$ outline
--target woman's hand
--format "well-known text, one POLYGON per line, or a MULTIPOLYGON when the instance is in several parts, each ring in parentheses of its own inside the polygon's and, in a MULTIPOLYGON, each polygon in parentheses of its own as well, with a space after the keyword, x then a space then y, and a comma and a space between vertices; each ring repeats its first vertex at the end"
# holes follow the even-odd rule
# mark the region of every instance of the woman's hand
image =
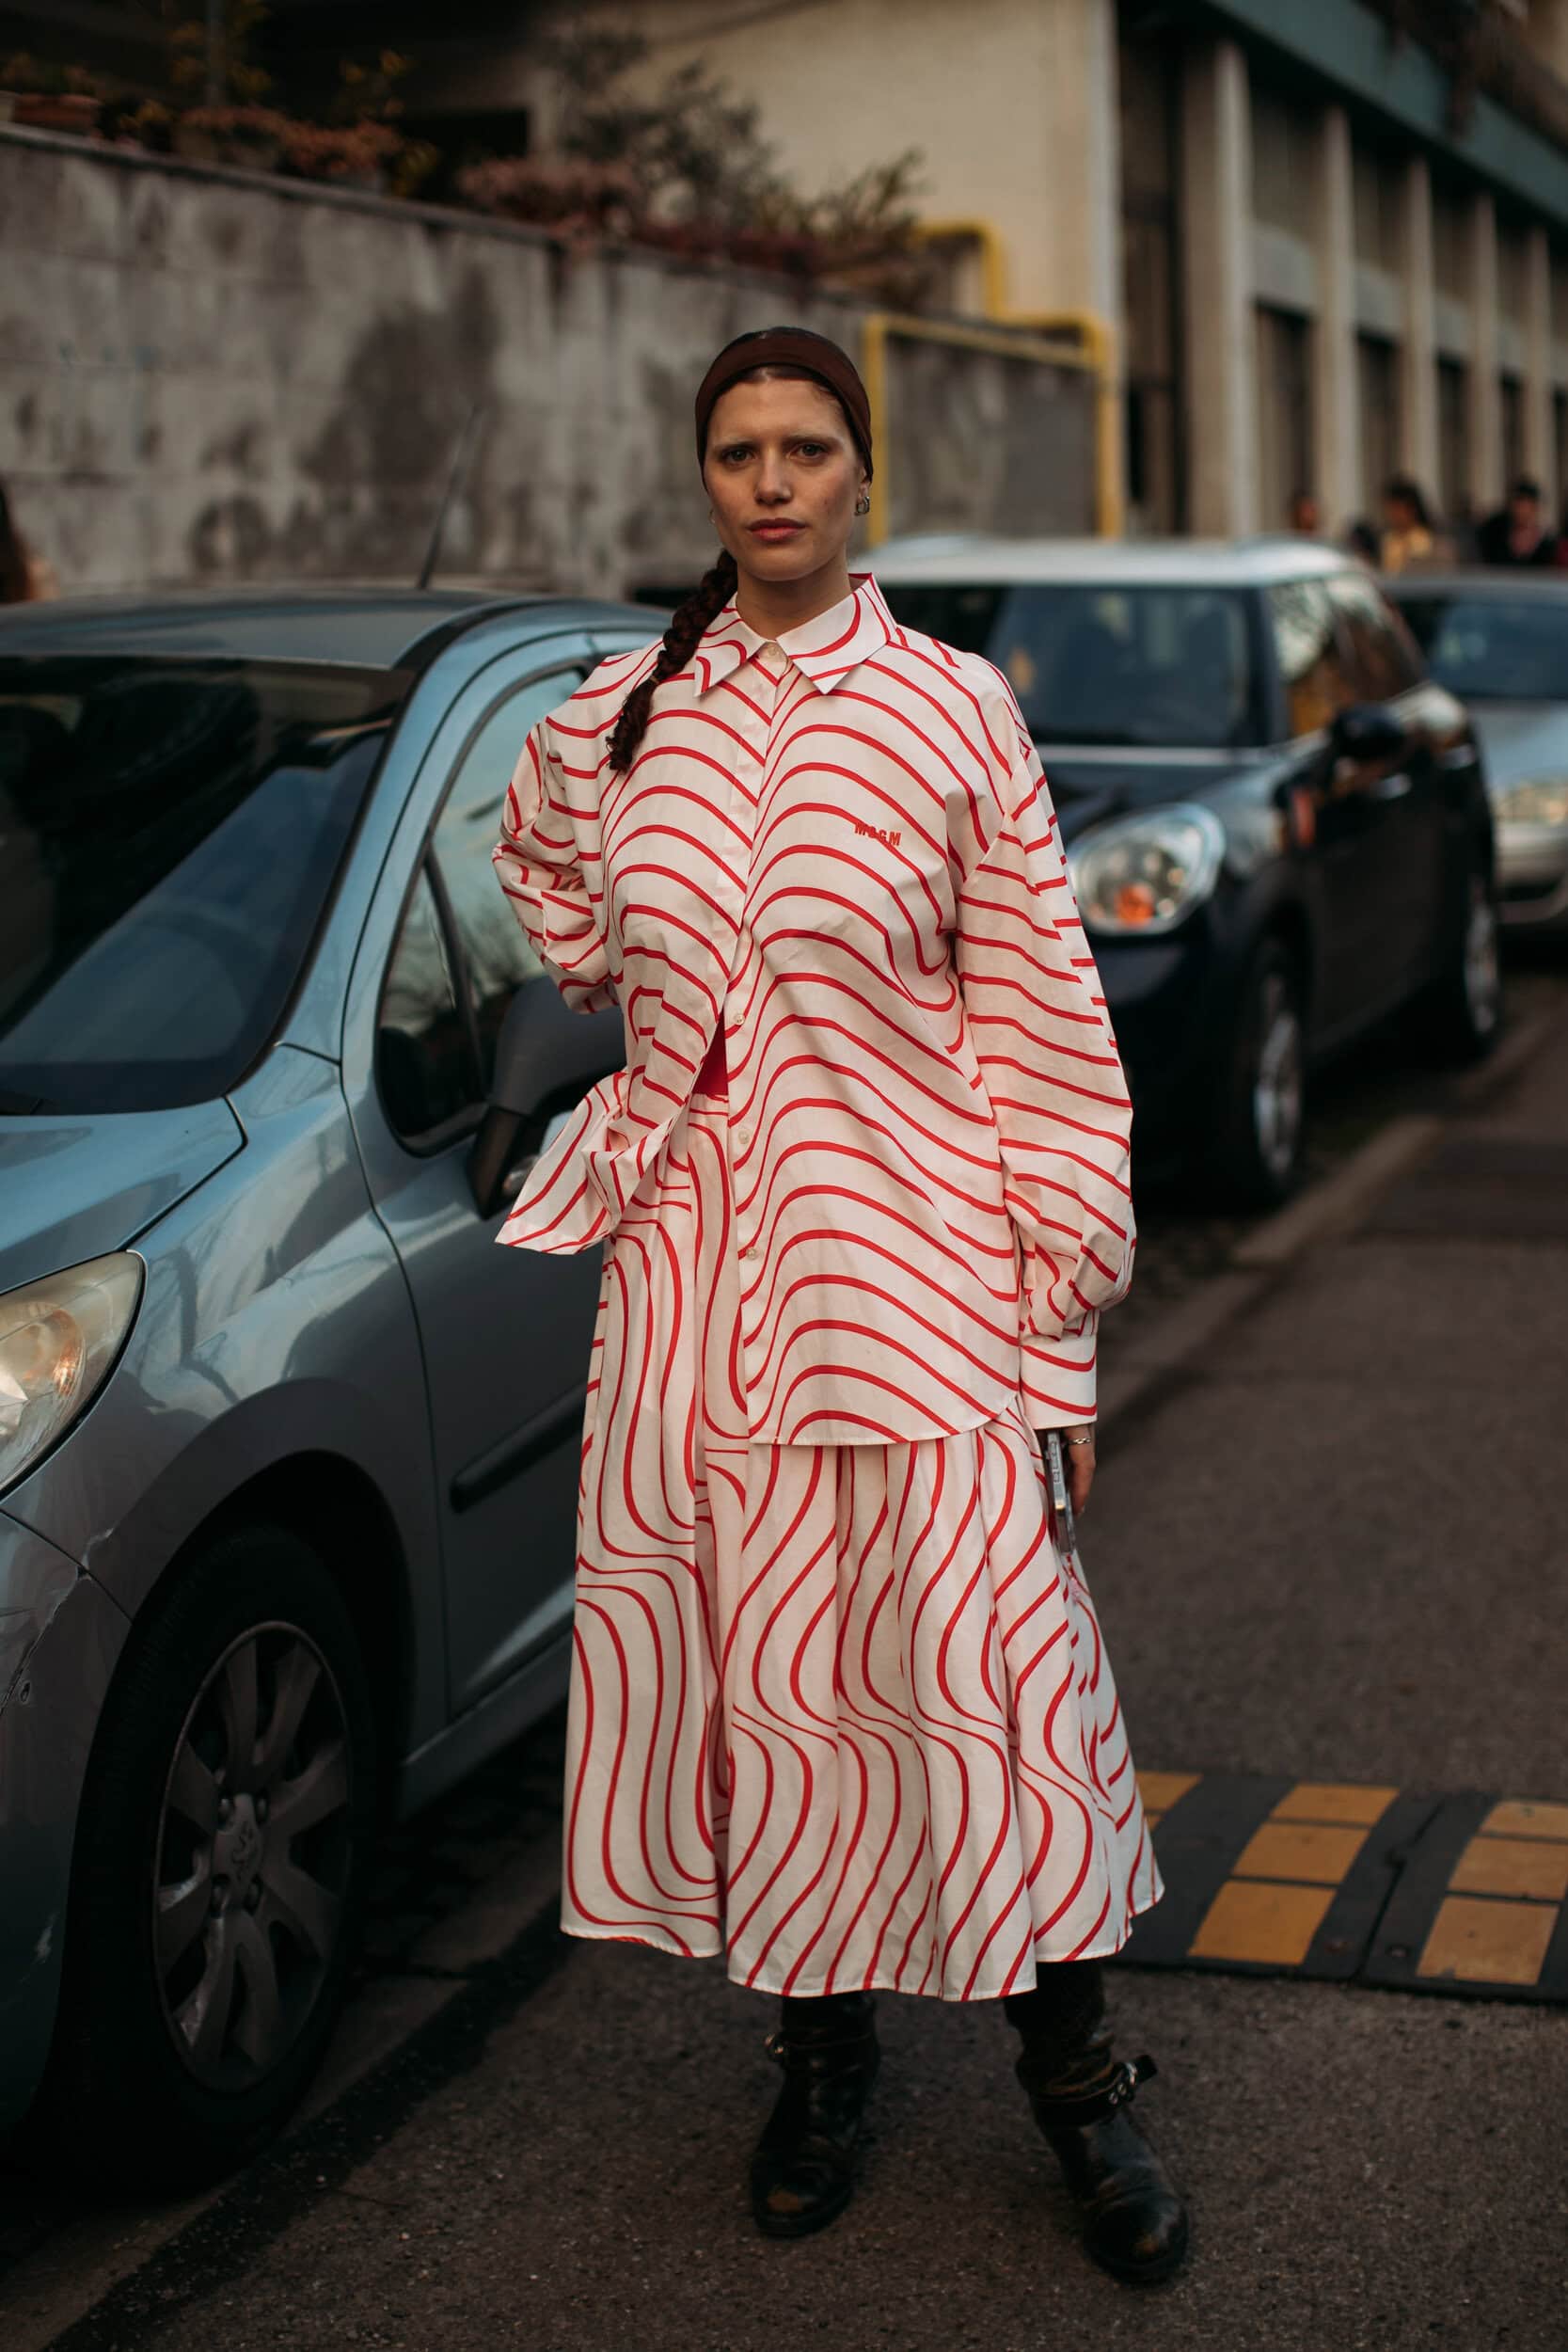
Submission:
POLYGON ((1092 1422, 1062 1428, 1061 1432, 1069 1501, 1075 1518, 1083 1516, 1094 1479, 1096 1464, 1095 1427, 1092 1422))

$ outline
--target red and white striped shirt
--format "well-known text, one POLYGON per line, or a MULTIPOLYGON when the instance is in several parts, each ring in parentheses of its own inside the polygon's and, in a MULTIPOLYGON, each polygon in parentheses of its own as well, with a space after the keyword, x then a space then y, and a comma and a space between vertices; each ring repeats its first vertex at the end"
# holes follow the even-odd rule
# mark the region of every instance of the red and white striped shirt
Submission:
POLYGON ((514 777, 495 864, 533 946, 572 1006, 622 1006, 626 1066, 594 1089, 530 1173, 499 1239, 553 1253, 611 1241, 628 1201, 659 1184, 661 1150, 721 1028, 743 1297, 743 1360, 734 1368, 755 1443, 879 1443, 953 1434, 993 1419, 1021 1389, 1036 1427, 1092 1417, 1097 1311, 1126 1291, 1134 1248, 1128 1175, 1131 1104, 1038 761, 1007 683, 990 663, 896 625, 869 575, 836 607, 775 640, 762 640, 729 605, 713 622, 686 670, 658 686, 639 755, 624 776, 608 768, 608 739, 626 695, 657 658, 657 644, 614 655, 529 736, 514 777))

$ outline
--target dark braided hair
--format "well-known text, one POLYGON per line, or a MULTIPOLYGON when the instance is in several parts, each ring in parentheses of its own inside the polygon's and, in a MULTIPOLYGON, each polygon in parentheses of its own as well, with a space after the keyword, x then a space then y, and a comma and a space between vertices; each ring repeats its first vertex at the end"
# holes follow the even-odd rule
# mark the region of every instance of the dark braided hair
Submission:
POLYGON ((663 636, 662 650, 649 672, 623 703, 611 738, 609 757, 612 771, 626 773, 635 758, 647 724, 656 686, 684 669, 709 626, 736 592, 738 576, 735 557, 725 549, 703 578, 695 591, 677 608, 663 636))

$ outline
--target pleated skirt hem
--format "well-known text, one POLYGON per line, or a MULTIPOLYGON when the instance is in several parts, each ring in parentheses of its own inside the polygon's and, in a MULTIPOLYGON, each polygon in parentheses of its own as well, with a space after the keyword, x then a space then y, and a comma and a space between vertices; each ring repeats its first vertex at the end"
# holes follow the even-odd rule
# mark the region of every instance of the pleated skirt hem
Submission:
POLYGON ((1115 1959, 1130 1940, 1136 1920, 1162 1898, 1154 1891, 1136 1905, 1119 1937, 1093 1939, 1086 1947, 1037 1958, 1028 1973, 1021 1969, 1011 1982, 967 1991, 942 1985, 913 1986, 902 1976, 876 1966, 869 1973, 848 1967, 821 1981, 802 1981, 790 1973, 767 1968, 753 1975, 738 1965, 721 1938, 710 1944, 682 1943, 667 1932, 632 1933, 626 1931, 561 1921, 562 1932, 575 1940, 634 1945, 701 1963, 724 1960, 729 1981, 773 1997, 817 1997, 857 1991, 895 1993, 940 2000, 956 2005, 1000 1998, 1033 1989, 1041 1972, 1065 1960, 1094 1962, 1115 1959))

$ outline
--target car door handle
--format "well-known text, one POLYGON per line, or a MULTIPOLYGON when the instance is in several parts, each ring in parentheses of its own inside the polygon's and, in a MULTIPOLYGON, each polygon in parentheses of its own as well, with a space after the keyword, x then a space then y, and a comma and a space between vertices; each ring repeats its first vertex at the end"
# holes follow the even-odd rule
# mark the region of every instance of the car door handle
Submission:
POLYGON ((1413 779, 1407 771, 1400 771, 1380 778, 1371 787, 1371 796, 1381 802, 1392 802, 1402 798, 1412 790, 1413 779))

